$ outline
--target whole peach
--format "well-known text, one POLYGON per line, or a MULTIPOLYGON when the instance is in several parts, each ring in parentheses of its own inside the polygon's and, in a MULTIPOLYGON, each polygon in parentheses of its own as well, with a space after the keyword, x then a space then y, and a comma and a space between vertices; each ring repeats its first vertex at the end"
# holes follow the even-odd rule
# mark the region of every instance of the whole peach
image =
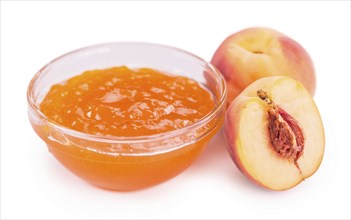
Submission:
POLYGON ((315 73, 312 61, 305 49, 297 42, 283 34, 273 29, 258 27, 254 27, 243 30, 232 35, 225 39, 216 51, 212 59, 211 63, 221 71, 227 82, 228 94, 228 105, 243 89, 256 80, 263 77, 272 76, 285 76, 290 77, 301 82, 311 95, 314 95, 316 84, 316 80, 315 73))

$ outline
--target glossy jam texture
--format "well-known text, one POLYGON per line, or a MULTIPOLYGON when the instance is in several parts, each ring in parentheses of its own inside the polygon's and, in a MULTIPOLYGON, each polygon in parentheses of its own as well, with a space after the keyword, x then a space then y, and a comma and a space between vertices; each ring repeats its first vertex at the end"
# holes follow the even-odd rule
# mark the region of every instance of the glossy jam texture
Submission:
POLYGON ((209 92, 197 82, 187 77, 166 74, 155 70, 146 68, 136 69, 131 69, 123 66, 106 69, 87 71, 82 74, 69 79, 63 83, 52 86, 50 90, 40 105, 41 111, 49 118, 62 126, 86 133, 105 136, 139 136, 156 134, 182 128, 195 122, 207 115, 214 107, 214 102, 209 92))

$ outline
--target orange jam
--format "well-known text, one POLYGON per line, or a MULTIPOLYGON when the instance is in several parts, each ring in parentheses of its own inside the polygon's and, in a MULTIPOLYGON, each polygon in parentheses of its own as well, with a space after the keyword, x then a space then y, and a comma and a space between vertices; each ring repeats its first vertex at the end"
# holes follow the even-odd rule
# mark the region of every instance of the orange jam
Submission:
POLYGON ((223 114, 217 114, 193 128, 172 136, 162 136, 166 132, 170 132, 184 128, 198 121, 211 113, 215 106, 215 100, 207 89, 192 79, 181 76, 169 75, 149 68, 131 69, 122 66, 106 69, 87 71, 64 82, 52 86, 40 105, 40 111, 56 124, 90 135, 90 139, 72 132, 65 132, 49 124, 32 121, 32 125, 41 138, 46 142, 49 150, 63 165, 78 176, 97 186, 108 189, 124 191, 140 189, 160 183, 175 176, 187 168, 199 154, 222 124, 223 114), (145 138, 141 140, 133 141, 139 136, 147 136, 153 135, 152 139, 145 138), (129 141, 119 142, 115 137, 124 137, 129 141))
POLYGON ((195 122, 207 115, 214 108, 214 102, 209 92, 193 80, 185 77, 179 76, 168 75, 155 70, 146 68, 138 69, 129 69, 125 66, 99 70, 87 71, 82 74, 69 79, 66 82, 52 86, 50 90, 40 105, 41 111, 48 117, 60 125, 82 132, 96 135, 109 136, 140 136, 156 134, 182 128, 195 122))

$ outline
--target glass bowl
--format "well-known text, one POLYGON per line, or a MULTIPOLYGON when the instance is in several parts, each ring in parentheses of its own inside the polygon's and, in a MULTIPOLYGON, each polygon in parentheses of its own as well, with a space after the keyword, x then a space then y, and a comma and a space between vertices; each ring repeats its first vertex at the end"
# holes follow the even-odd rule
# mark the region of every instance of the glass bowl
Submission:
POLYGON ((195 159, 222 125, 225 108, 226 92, 225 80, 217 69, 202 59, 192 54, 182 50, 167 46, 146 43, 124 42, 116 42, 90 46, 70 52, 55 59, 46 65, 34 76, 29 85, 27 93, 29 119, 33 128, 38 135, 46 144, 49 150, 60 163, 73 173, 92 184, 102 188, 121 191, 137 190, 157 184, 172 178, 186 169, 195 159), (176 75, 182 75, 194 79, 207 88, 212 93, 215 105, 211 112, 195 123, 180 129, 149 136, 125 137, 106 137, 79 132, 62 126, 49 119, 40 110, 39 105, 53 84, 59 83, 88 70, 100 69, 123 65, 132 68, 150 68, 176 75))

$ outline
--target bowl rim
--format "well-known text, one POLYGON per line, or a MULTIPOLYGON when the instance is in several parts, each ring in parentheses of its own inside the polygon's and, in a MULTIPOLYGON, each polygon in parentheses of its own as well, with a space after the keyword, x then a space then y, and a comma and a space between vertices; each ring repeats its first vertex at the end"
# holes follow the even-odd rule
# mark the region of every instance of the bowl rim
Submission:
MULTIPOLYGON (((78 138, 91 141, 115 144, 126 144, 141 143, 158 140, 167 139, 181 135, 200 127, 210 121, 219 114, 225 106, 227 94, 226 82, 222 74, 215 66, 196 55, 185 50, 162 44, 144 42, 122 41, 117 42, 112 42, 96 44, 79 48, 66 53, 52 60, 45 65, 34 75, 29 84, 27 90, 27 101, 29 110, 34 112, 37 116, 46 123, 64 134, 78 138), (105 47, 111 45, 117 45, 115 44, 128 45, 143 45, 155 47, 162 47, 167 49, 174 50, 189 56, 199 61, 211 70, 219 81, 221 85, 221 92, 220 97, 214 108, 211 111, 196 122, 179 129, 169 131, 156 134, 136 136, 104 136, 77 131, 67 127, 65 127, 54 121, 41 112, 39 105, 35 104, 34 87, 35 83, 50 66, 64 57, 87 50, 95 49, 99 47, 105 47)), ((203 134, 200 138, 208 133, 216 127, 214 124, 213 128, 203 134)), ((177 148, 175 147, 171 147, 170 149, 177 148)))

